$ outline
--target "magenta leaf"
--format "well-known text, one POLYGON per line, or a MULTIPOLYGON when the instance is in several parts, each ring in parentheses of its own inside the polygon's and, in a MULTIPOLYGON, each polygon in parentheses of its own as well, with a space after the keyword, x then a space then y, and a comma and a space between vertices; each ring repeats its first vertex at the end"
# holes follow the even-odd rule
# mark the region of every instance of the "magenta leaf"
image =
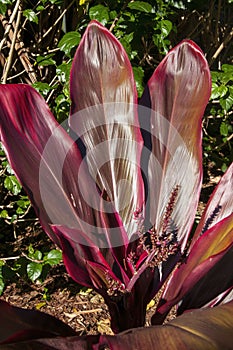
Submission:
POLYGON ((140 158, 142 146, 142 141, 137 114, 137 96, 133 73, 127 54, 118 40, 103 26, 95 21, 91 21, 86 30, 75 55, 72 67, 70 87, 72 104, 70 122, 72 128, 82 140, 86 148, 87 154, 86 158, 89 170, 100 190, 108 200, 112 202, 116 210, 120 215, 125 228, 129 237, 138 232, 144 218, 144 185, 142 179, 140 165, 140 158))
MULTIPOLYGON (((157 68, 149 81, 141 102, 152 109, 149 116, 145 114, 145 119, 150 118, 151 134, 150 147, 152 151, 149 158, 149 169, 148 173, 149 183, 150 206, 149 211, 150 221, 156 231, 161 232, 166 229, 174 232, 174 236, 184 248, 193 223, 200 193, 202 178, 201 131, 201 120, 210 95, 211 85, 209 68, 206 59, 198 46, 190 40, 184 40, 169 52, 157 68)), ((140 119, 144 125, 146 121, 140 115, 140 119)))
POLYGON ((2 300, 0 300, 0 311, 1 315, 0 322, 0 348, 2 348, 1 344, 12 343, 25 340, 51 337, 62 336, 72 336, 76 334, 74 330, 59 320, 51 316, 44 313, 38 311, 22 309, 17 307, 10 306, 9 304, 2 300))
MULTIPOLYGON (((195 284, 193 288, 189 290, 182 299, 180 303, 177 311, 178 315, 183 313, 185 311, 199 308, 204 307, 209 305, 212 307, 226 301, 228 296, 233 287, 232 260, 233 262, 233 247, 231 247, 213 267, 195 284)), ((229 300, 232 300, 232 295, 231 297, 229 300)))
MULTIPOLYGON (((1 121, 0 138, 6 151, 9 161, 19 180, 27 192, 44 229, 56 244, 60 245, 58 238, 51 229, 50 224, 62 225, 76 228, 88 233, 96 245, 109 246, 105 238, 99 241, 99 236, 102 231, 101 239, 105 234, 105 227, 100 216, 100 203, 101 197, 97 190, 94 182, 89 176, 86 166, 75 143, 57 122, 49 110, 44 100, 34 89, 27 85, 1 85, 0 94, 2 108, 0 112, 1 121)), ((123 238, 119 237, 120 244, 123 238)), ((112 216, 115 215, 112 209, 112 216)))

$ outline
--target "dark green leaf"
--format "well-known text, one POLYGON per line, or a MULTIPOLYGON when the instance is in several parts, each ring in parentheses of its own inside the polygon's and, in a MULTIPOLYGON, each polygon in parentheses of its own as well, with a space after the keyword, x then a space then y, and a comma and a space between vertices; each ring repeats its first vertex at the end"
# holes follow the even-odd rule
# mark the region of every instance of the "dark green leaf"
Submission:
POLYGON ((52 87, 47 83, 39 82, 35 82, 33 85, 34 88, 39 92, 45 96, 54 88, 52 87))
POLYGON ((109 20, 109 8, 105 6, 101 5, 98 5, 91 7, 89 11, 89 15, 91 20, 98 20, 101 24, 106 25, 109 20))
POLYGON ((51 58, 55 55, 48 55, 46 56, 38 56, 36 59, 38 65, 40 66, 44 66, 55 65, 56 63, 56 61, 51 58))
POLYGON ((135 2, 130 2, 128 5, 128 6, 131 10, 135 10, 143 12, 150 13, 152 10, 152 5, 146 2, 140 1, 133 1, 135 2))
POLYGON ((115 11, 110 11, 109 15, 110 19, 114 20, 117 16, 118 15, 116 11, 114 10, 115 11))
POLYGON ((35 282, 36 279, 39 278, 42 272, 42 264, 34 262, 32 262, 27 265, 27 274, 29 278, 32 282, 35 282))
POLYGON ((79 43, 81 39, 81 34, 75 31, 71 31, 67 33, 66 33, 60 41, 59 40, 58 47, 59 47, 61 51, 65 52, 66 56, 70 55, 72 49, 76 47, 79 43))
POLYGON ((0 4, 0 14, 5 15, 5 14, 7 10, 7 6, 4 4, 0 4))

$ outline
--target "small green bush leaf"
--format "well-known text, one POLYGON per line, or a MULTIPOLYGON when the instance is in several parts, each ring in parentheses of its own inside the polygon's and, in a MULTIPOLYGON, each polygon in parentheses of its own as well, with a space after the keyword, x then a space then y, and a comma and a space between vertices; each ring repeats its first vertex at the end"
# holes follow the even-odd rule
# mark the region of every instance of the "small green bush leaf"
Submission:
POLYGON ((21 208, 19 206, 16 210, 16 214, 20 215, 24 214, 24 210, 21 208))
POLYGON ((143 81, 144 75, 144 71, 142 67, 133 67, 133 71, 136 84, 137 91, 138 93, 138 97, 141 97, 144 90, 143 81))
POLYGON ((2 278, 0 278, 0 296, 2 294, 5 286, 5 284, 2 278))
POLYGON ((218 89, 219 95, 219 97, 222 97, 226 95, 228 91, 228 88, 226 86, 222 85, 221 86, 220 85, 218 89))
POLYGON ((58 250, 54 250, 56 249, 52 250, 51 250, 44 259, 45 262, 52 266, 58 264, 59 264, 62 259, 62 252, 58 250))
POLYGON ((133 1, 135 2, 130 2, 128 5, 128 6, 131 10, 135 10, 143 12, 150 13, 152 10, 152 5, 146 2, 140 1, 133 1))
POLYGON ((33 85, 34 88, 39 92, 45 96, 54 88, 52 87, 47 83, 39 82, 35 82, 33 85))
POLYGON ((36 11, 42 11, 46 8, 44 6, 40 5, 36 8, 36 11))
POLYGON ((42 264, 34 262, 32 262, 27 265, 27 274, 29 278, 32 282, 35 282, 36 279, 39 278, 42 272, 42 264))
POLYGON ((220 132, 222 136, 227 136, 228 134, 228 127, 226 123, 222 122, 220 126, 220 132))
POLYGON ((21 199, 16 202, 19 207, 23 209, 26 209, 30 203, 30 202, 27 198, 25 199, 21 199))
POLYGON ((162 20, 160 23, 162 37, 164 38, 168 36, 171 31, 173 26, 171 21, 167 20, 162 20))
POLYGON ((217 83, 213 82, 212 83, 212 88, 211 95, 210 99, 217 99, 219 96, 219 92, 218 87, 219 87, 217 83))
POLYGON ((55 55, 51 54, 53 55, 42 56, 38 56, 36 59, 38 65, 40 66, 44 66, 55 65, 56 63, 56 61, 51 58, 55 55))
POLYGON ((0 4, 0 14, 5 15, 5 14, 7 10, 7 6, 4 4, 0 4))
POLYGON ((33 257, 35 258, 33 259, 40 260, 42 259, 42 252, 38 250, 36 250, 33 257))
POLYGON ((104 25, 106 25, 109 20, 109 8, 105 6, 100 4, 101 5, 98 5, 91 7, 89 11, 89 15, 91 20, 97 20, 104 25))
POLYGON ((4 187, 15 195, 17 195, 21 192, 21 188, 22 188, 18 181, 14 175, 10 175, 6 177, 4 181, 4 187))
POLYGON ((223 64, 222 67, 221 66, 223 72, 227 72, 228 74, 228 72, 232 74, 233 76, 233 65, 225 64, 223 64))
POLYGON ((38 24, 38 18, 35 12, 31 9, 27 9, 23 11, 23 15, 30 21, 35 23, 38 24))
POLYGON ((72 62, 68 62, 70 63, 63 63, 57 67, 56 72, 60 81, 63 83, 67 82, 69 81, 71 66, 72 66, 72 62))
POLYGON ((228 98, 220 99, 220 101, 219 101, 222 108, 226 111, 230 110, 230 109, 233 105, 233 96, 229 95, 231 96, 226 97, 228 98))
POLYGON ((67 33, 66 33, 60 41, 59 40, 58 46, 62 52, 63 51, 68 57, 70 54, 72 49, 76 47, 79 43, 81 39, 81 34, 75 31, 71 31, 67 33))
POLYGON ((8 218, 8 214, 7 210, 2 210, 0 213, 0 217, 4 219, 8 218))

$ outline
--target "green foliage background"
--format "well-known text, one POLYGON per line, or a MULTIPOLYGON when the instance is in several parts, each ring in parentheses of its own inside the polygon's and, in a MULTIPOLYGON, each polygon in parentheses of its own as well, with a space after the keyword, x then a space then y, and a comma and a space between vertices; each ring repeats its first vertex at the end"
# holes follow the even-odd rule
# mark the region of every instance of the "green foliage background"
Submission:
MULTIPOLYGON (((139 1, 111 0, 107 1, 97 0, 0 0, 0 71, 1 83, 25 83, 33 85, 44 97, 50 106, 59 122, 67 118, 70 106, 69 93, 69 75, 74 53, 90 20, 95 19, 110 29, 123 45, 132 64, 139 97, 142 93, 146 82, 169 49, 185 38, 193 39, 204 51, 210 66, 213 84, 212 93, 203 121, 203 147, 205 178, 206 183, 212 176, 222 174, 233 160, 232 144, 233 134, 232 116, 233 94, 233 47, 232 43, 233 31, 233 0, 188 1, 158 0, 139 1)), ((34 215, 29 202, 8 164, 4 152, 0 148, 0 185, 1 189, 0 222, 0 240, 4 241, 7 234, 13 234, 18 227, 27 220, 33 220, 34 215)), ((42 252, 29 246, 24 262, 18 260, 10 266, 10 271, 19 273, 19 267, 25 266, 24 272, 33 282, 42 276, 42 271, 45 265, 53 265, 48 262, 49 251, 42 252)), ((3 271, 7 261, 0 259, 0 294, 4 287, 3 271)), ((50 256, 55 256, 54 264, 59 262, 61 258, 52 248, 50 256)))

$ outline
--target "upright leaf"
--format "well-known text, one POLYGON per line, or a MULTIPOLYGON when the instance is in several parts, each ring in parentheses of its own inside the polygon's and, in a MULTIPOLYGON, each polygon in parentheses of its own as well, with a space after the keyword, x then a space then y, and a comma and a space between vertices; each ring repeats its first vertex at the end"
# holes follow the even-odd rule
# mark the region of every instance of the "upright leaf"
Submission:
MULTIPOLYGON (((192 226, 199 198, 202 178, 201 128, 201 118, 209 98, 211 89, 209 68, 202 51, 191 41, 185 40, 171 50, 157 68, 148 83, 148 87, 143 95, 141 103, 152 108, 150 116, 151 130, 151 145, 152 151, 149 161, 150 218, 151 223, 158 232, 165 229, 175 232, 175 239, 182 243, 183 249, 192 226)), ((139 118, 147 118, 146 115, 139 118)))
POLYGON ((113 202, 117 212, 119 212, 129 236, 137 232, 140 227, 144 214, 144 187, 141 175, 140 164, 140 157, 142 145, 142 140, 138 123, 136 106, 137 98, 132 69, 127 55, 119 41, 105 28, 95 21, 91 21, 81 41, 75 56, 71 72, 71 93, 72 105, 70 122, 73 129, 84 142, 86 149, 87 161, 90 172, 100 189, 105 200, 113 202))

